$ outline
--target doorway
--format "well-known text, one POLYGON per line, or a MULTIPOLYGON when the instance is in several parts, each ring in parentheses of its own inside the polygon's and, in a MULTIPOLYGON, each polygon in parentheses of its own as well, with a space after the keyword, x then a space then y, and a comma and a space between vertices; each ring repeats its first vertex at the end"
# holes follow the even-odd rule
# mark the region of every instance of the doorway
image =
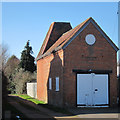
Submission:
POLYGON ((98 74, 93 73, 89 74, 77 74, 77 106, 108 106, 109 102, 108 101, 109 97, 108 99, 108 74, 98 74))

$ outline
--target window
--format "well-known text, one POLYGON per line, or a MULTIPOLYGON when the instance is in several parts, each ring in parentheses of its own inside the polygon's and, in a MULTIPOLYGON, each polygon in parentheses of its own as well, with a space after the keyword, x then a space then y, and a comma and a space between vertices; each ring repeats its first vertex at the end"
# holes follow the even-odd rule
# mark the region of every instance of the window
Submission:
POLYGON ((56 77, 56 91, 59 91, 59 77, 56 77))
POLYGON ((87 44, 89 45, 93 45, 94 44, 96 40, 94 35, 90 34, 86 35, 85 39, 87 44))
POLYGON ((52 78, 49 78, 49 90, 53 89, 52 88, 52 78))

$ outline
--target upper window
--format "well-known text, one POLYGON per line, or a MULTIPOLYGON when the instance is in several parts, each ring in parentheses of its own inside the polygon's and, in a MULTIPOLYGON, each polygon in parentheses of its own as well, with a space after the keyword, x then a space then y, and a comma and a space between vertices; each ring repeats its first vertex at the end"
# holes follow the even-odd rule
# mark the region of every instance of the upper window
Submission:
POLYGON ((53 89, 52 88, 52 80, 53 79, 49 78, 49 90, 53 89))
POLYGON ((87 36, 86 34, 85 40, 88 45, 93 45, 94 44, 96 40, 94 35, 92 34, 88 34, 87 36))
POLYGON ((59 77, 56 77, 56 91, 59 91, 59 77))

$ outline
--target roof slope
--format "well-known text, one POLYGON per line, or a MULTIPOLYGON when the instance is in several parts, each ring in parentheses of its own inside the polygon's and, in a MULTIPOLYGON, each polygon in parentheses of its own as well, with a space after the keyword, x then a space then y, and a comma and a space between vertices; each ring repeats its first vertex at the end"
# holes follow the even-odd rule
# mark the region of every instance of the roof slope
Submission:
POLYGON ((118 48, 117 47, 112 41, 105 33, 93 19, 91 16, 90 18, 89 18, 77 26, 73 29, 70 30, 62 35, 49 49, 43 54, 39 56, 38 56, 37 60, 39 60, 39 59, 48 55, 55 51, 57 51, 61 49, 64 49, 68 44, 69 46, 69 43, 83 30, 91 21, 95 26, 101 33, 111 45, 117 52, 118 48))
POLYGON ((46 36, 41 48, 39 53, 38 56, 42 55, 43 54, 57 41, 61 36, 61 35, 71 29, 73 28, 71 27, 70 23, 62 22, 54 22, 51 24, 46 36))

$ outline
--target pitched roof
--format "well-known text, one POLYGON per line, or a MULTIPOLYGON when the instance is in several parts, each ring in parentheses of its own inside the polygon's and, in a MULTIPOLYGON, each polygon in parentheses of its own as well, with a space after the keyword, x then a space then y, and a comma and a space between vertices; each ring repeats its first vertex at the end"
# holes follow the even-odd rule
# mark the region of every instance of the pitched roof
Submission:
POLYGON ((112 41, 105 33, 93 19, 91 16, 90 18, 89 18, 74 28, 68 31, 61 36, 48 50, 43 54, 37 57, 37 60, 41 59, 41 58, 46 56, 50 54, 55 51, 57 51, 61 49, 63 49, 68 45, 69 45, 72 40, 87 26, 91 21, 95 26, 101 33, 111 45, 117 52, 118 48, 112 41))
POLYGON ((70 23, 64 22, 53 22, 50 26, 44 41, 41 48, 39 53, 38 56, 42 55, 43 54, 57 41, 61 36, 61 35, 71 29, 73 28, 71 27, 70 23))

